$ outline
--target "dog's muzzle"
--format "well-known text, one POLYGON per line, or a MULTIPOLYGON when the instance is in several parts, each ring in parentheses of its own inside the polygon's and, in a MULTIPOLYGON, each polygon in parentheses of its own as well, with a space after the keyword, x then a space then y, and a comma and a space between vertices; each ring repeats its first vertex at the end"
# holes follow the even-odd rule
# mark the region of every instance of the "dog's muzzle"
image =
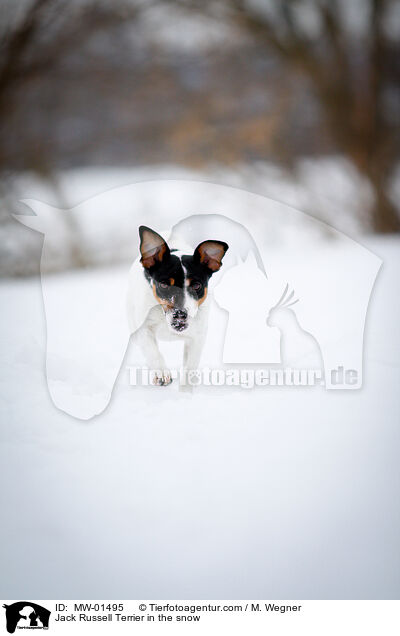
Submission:
POLYGON ((182 309, 178 310, 174 310, 172 316, 171 325, 173 329, 179 332, 184 331, 188 326, 187 317, 188 319, 188 314, 186 310, 182 309))

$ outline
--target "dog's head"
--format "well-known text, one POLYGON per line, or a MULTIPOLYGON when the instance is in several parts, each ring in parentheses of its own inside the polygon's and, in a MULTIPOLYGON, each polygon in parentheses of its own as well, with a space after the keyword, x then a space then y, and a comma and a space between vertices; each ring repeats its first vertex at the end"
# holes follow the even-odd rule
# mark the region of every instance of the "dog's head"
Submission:
POLYGON ((165 240, 157 233, 145 226, 139 227, 141 260, 147 279, 152 287, 155 298, 163 308, 168 325, 173 332, 178 333, 184 332, 190 325, 190 320, 195 317, 199 308, 206 299, 208 288, 208 282, 211 276, 220 269, 224 255, 229 247, 225 242, 214 240, 208 240, 199 244, 192 254, 184 254, 170 249, 165 240))

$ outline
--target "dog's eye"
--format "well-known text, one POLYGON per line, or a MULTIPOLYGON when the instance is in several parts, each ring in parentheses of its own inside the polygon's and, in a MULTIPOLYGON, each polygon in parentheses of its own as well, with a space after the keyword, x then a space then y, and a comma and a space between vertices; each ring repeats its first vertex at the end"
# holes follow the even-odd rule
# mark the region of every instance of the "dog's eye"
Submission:
POLYGON ((169 287, 170 286, 166 283, 163 282, 159 283, 160 287, 160 288, 165 289, 169 287))
POLYGON ((199 282, 196 282, 192 283, 191 287, 196 291, 198 291, 202 288, 202 284, 199 282))

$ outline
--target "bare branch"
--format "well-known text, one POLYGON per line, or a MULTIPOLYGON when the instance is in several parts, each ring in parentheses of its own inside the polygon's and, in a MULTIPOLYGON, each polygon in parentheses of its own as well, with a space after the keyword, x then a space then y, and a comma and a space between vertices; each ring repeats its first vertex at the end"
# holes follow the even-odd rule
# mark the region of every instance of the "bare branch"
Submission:
POLYGON ((14 31, 6 35, 1 47, 1 51, 3 60, 0 71, 0 93, 6 84, 12 81, 12 79, 19 66, 22 56, 32 41, 36 36, 39 28, 42 11, 50 4, 51 0, 34 0, 28 10, 20 25, 14 31))
POLYGON ((95 1, 81 5, 63 0, 35 0, 26 14, 19 28, 3 42, 3 63, 0 69, 0 100, 4 100, 4 93, 12 88, 14 84, 43 71, 51 65, 55 65, 66 51, 71 51, 85 46, 92 35, 101 29, 109 30, 130 20, 136 19, 142 11, 149 9, 152 5, 150 1, 136 2, 120 2, 117 6, 95 1))

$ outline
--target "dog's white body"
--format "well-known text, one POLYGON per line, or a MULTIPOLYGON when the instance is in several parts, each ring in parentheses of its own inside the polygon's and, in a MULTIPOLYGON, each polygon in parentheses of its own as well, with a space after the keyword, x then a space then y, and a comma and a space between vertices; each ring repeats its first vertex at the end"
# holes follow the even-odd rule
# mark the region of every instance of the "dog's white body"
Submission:
MULTIPOLYGON (((184 342, 183 370, 190 371, 198 368, 207 331, 209 303, 208 299, 199 306, 186 294, 185 304, 189 317, 188 329, 180 333, 171 330, 165 317, 163 308, 157 301, 146 277, 139 257, 132 265, 129 275, 127 302, 127 310, 129 326, 134 341, 142 351, 149 369, 154 372, 153 380, 154 384, 168 384, 172 381, 171 374, 159 349, 157 340, 179 340, 184 342)), ((183 253, 191 253, 193 248, 182 246, 176 255, 183 253)))

